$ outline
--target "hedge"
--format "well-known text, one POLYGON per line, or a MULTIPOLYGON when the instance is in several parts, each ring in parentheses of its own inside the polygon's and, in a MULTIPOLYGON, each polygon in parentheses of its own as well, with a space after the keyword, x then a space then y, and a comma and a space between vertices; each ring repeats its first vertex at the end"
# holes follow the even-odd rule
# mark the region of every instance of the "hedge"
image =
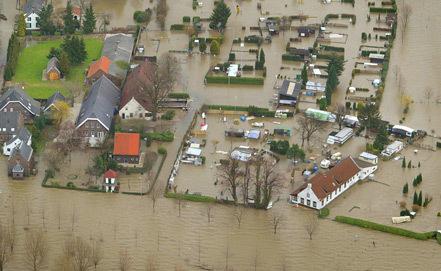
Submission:
POLYGON ((304 58, 298 55, 286 54, 282 54, 282 60, 291 61, 304 61, 304 58))
POLYGON ((178 92, 174 93, 170 93, 168 96, 168 98, 181 99, 186 99, 190 98, 189 94, 187 93, 181 93, 178 92))
POLYGON ((214 203, 218 201, 215 198, 207 196, 192 194, 186 194, 178 193, 166 192, 164 196, 167 198, 171 198, 184 200, 196 202, 203 202, 214 203))
POLYGON ((70 187, 64 186, 59 185, 61 184, 49 184, 48 186, 47 181, 51 178, 53 178, 53 171, 47 170, 45 171, 45 175, 42 181, 41 186, 47 188, 53 188, 69 190, 83 191, 92 192, 107 192, 104 190, 96 189, 84 188, 80 188, 73 186, 68 186, 70 187))
POLYGON ((177 31, 184 30, 185 26, 182 24, 172 24, 170 28, 170 30, 175 30, 177 31))
POLYGON ((425 240, 433 238, 436 232, 427 232, 423 233, 415 232, 408 230, 396 227, 380 224, 365 220, 350 217, 342 216, 336 216, 335 221, 360 227, 370 229, 402 236, 416 239, 421 240, 425 240))
POLYGON ((322 208, 319 212, 318 217, 321 218, 325 218, 329 216, 330 212, 330 210, 329 209, 325 207, 326 208, 322 208))
POLYGON ((326 51, 340 52, 344 52, 346 50, 342 47, 338 47, 325 45, 320 45, 320 48, 326 51))
POLYGON ((167 142, 171 142, 174 140, 174 136, 173 132, 169 131, 165 131, 163 132, 149 132, 144 135, 144 136, 148 138, 148 140, 155 141, 167 142))
POLYGON ((342 3, 348 3, 355 4, 355 0, 341 0, 342 3))
POLYGON ((191 20, 190 16, 183 16, 183 23, 189 23, 191 20))
MULTIPOLYGON (((247 106, 242 106, 222 105, 207 105, 209 110, 210 109, 215 110, 223 109, 221 110, 232 111, 243 111, 247 112, 249 116, 264 117, 274 117, 276 112, 274 111, 270 111, 270 110, 266 108, 256 107, 251 105, 246 107, 247 106)), ((295 112, 288 112, 287 115, 289 117, 293 117, 294 113, 295 112)))
POLYGON ((250 36, 246 36, 244 37, 244 41, 245 43, 249 43, 260 44, 262 41, 262 37, 256 35, 252 35, 250 36))
POLYGON ((370 7, 369 11, 373 13, 396 13, 396 9, 394 8, 388 8, 374 7, 370 7))
POLYGON ((264 84, 264 80, 263 78, 251 77, 236 77, 216 76, 206 76, 205 78, 207 83, 210 84, 210 83, 215 84, 233 84, 252 85, 262 85, 264 84))

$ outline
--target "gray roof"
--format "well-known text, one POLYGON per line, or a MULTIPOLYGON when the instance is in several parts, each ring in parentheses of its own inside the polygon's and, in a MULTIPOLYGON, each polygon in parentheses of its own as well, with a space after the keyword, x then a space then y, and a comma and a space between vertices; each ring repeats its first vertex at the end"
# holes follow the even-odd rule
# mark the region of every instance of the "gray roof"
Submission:
POLYGON ((121 34, 108 34, 105 39, 102 52, 102 56, 107 56, 111 60, 111 64, 109 68, 109 74, 120 78, 124 78, 126 76, 127 70, 122 67, 125 63, 129 64, 131 60, 131 57, 134 45, 134 39, 131 35, 121 34))
POLYGON ((27 0, 26 4, 23 7, 23 12, 26 14, 37 13, 41 10, 45 3, 45 0, 27 0))
POLYGON ((26 160, 28 161, 31 159, 33 152, 33 150, 31 146, 22 143, 19 147, 14 148, 10 155, 9 160, 13 159, 13 157, 17 154, 21 156, 26 160))
POLYGON ((14 128, 16 131, 18 128, 20 115, 20 113, 15 111, 13 112, 1 112, 0 115, 0 129, 5 128, 6 128, 6 131, 11 131, 11 128, 14 128))
POLYGON ((7 140, 6 145, 8 145, 15 141, 17 138, 21 140, 22 143, 26 144, 29 140, 31 138, 31 134, 27 128, 26 127, 22 127, 15 136, 8 141, 7 140))
POLYGON ((40 113, 41 107, 40 103, 33 99, 29 96, 18 86, 13 86, 15 87, 10 87, 0 98, 0 112, 10 101, 15 102, 19 102, 30 112, 34 115, 38 116, 40 113))
POLYGON ((289 80, 284 80, 280 89, 279 90, 279 94, 282 95, 296 98, 299 96, 301 89, 301 83, 289 80))
POLYGON ((76 122, 77 128, 83 124, 86 120, 92 118, 97 119, 109 130, 111 125, 114 114, 117 110, 120 97, 120 90, 107 77, 103 75, 93 84, 87 96, 83 102, 80 111, 79 115, 76 122))
POLYGON ((46 69, 46 73, 47 72, 53 68, 55 68, 59 73, 60 71, 58 67, 59 67, 59 62, 57 58, 58 57, 52 57, 48 62, 46 69))
POLYGON ((58 101, 65 101, 66 98, 58 91, 57 91, 50 97, 49 97, 46 103, 44 111, 48 110, 49 109, 51 105, 53 105, 58 101))

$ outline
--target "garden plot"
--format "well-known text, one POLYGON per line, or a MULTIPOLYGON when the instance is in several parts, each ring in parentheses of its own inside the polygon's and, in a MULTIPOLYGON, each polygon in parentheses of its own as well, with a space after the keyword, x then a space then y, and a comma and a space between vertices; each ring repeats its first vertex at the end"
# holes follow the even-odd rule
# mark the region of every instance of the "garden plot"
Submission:
POLYGON ((348 96, 349 100, 366 100, 371 99, 375 97, 376 88, 373 85, 373 81, 379 77, 374 75, 368 74, 356 74, 352 80, 352 83, 350 87, 348 92, 348 96))

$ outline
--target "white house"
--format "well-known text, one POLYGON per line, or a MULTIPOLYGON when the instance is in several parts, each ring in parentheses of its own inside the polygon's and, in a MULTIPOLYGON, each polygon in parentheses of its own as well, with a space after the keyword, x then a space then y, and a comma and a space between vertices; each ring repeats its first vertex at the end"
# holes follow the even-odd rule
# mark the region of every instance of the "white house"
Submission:
POLYGON ((45 3, 45 0, 27 0, 26 4, 24 4, 23 8, 23 12, 25 16, 26 28, 28 30, 38 30, 39 28, 37 20, 37 18, 39 18, 38 14, 41 10, 45 3))
POLYGON ((103 184, 105 188, 106 192, 116 192, 118 184, 116 179, 117 177, 117 172, 114 171, 110 169, 104 173, 104 182, 103 184))
POLYGON ((360 180, 364 179, 371 174, 377 169, 377 165, 363 161, 349 156, 341 161, 331 169, 327 171, 318 173, 312 177, 305 183, 292 193, 289 200, 291 204, 300 204, 315 209, 321 209, 327 205, 345 191, 360 180))
POLYGON ((3 154, 7 156, 10 156, 15 147, 19 147, 22 145, 20 144, 25 144, 29 146, 31 146, 32 140, 32 136, 30 132, 29 132, 27 128, 23 127, 19 131, 17 135, 16 135, 8 141, 5 142, 3 146, 3 154))

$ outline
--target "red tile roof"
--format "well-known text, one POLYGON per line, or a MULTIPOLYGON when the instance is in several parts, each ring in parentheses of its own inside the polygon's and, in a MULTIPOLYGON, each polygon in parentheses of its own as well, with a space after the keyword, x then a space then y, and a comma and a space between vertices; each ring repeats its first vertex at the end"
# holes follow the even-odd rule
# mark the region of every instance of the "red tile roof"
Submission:
POLYGON ((111 60, 107 57, 106 56, 102 56, 101 58, 94 62, 89 66, 89 69, 87 74, 87 78, 89 78, 94 75, 100 70, 104 72, 104 73, 108 73, 109 72, 109 68, 111 64, 111 60))
POLYGON ((81 14, 81 8, 78 6, 73 6, 72 9, 72 13, 75 15, 80 16, 81 14))
POLYGON ((113 170, 110 169, 108 170, 104 173, 104 178, 117 178, 117 172, 113 170))
POLYGON ((140 151, 140 135, 137 133, 115 133, 113 154, 116 155, 123 155, 138 156, 140 151))
POLYGON ((147 84, 150 82, 150 78, 152 77, 156 67, 154 63, 146 61, 140 64, 135 68, 131 71, 127 77, 126 82, 122 91, 121 103, 120 104, 120 109, 123 108, 133 97, 145 110, 152 111, 152 103, 150 99, 145 94, 140 87, 140 84, 147 84))
POLYGON ((351 156, 349 156, 340 162, 328 171, 319 173, 314 176, 290 195, 295 196, 302 191, 307 187, 308 183, 311 183, 314 194, 321 200, 325 199, 329 195, 344 183, 346 182, 360 171, 359 167, 356 163, 351 156))

